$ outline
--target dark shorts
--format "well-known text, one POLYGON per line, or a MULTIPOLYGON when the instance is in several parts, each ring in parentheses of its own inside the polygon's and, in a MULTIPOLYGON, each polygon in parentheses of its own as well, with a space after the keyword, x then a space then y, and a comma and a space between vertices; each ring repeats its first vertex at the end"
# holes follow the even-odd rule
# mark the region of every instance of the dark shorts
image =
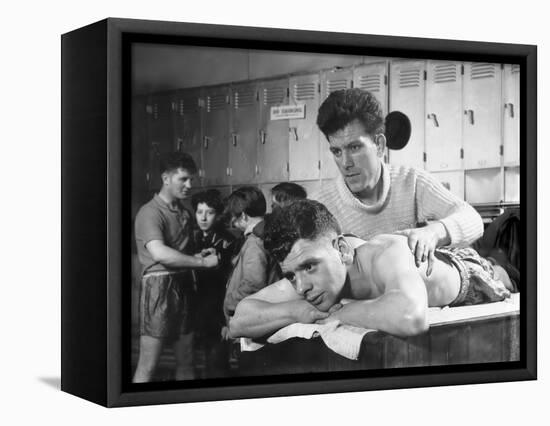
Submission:
POLYGON ((437 253, 445 258, 453 265, 457 268, 461 279, 459 294, 449 306, 469 305, 494 302, 503 300, 510 297, 510 293, 505 287, 503 282, 496 278, 492 264, 480 256, 473 248, 449 248, 448 247, 435 249, 437 253))
POLYGON ((190 272, 175 273, 161 272, 153 272, 144 276, 141 282, 140 305, 140 334, 168 340, 176 340, 180 335, 189 333, 193 330, 194 282, 190 272))

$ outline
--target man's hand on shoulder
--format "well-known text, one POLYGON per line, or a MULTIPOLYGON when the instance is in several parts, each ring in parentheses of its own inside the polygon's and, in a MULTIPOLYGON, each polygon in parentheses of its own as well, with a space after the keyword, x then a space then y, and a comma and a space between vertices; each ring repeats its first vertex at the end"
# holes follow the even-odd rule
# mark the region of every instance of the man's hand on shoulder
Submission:
POLYGON ((427 277, 431 274, 435 257, 435 249, 440 246, 445 245, 449 243, 449 237, 445 226, 440 222, 435 222, 424 227, 407 229, 395 232, 396 235, 401 235, 407 237, 408 245, 412 252, 415 259, 415 263, 418 268, 423 262, 428 261, 428 267, 426 271, 427 277))

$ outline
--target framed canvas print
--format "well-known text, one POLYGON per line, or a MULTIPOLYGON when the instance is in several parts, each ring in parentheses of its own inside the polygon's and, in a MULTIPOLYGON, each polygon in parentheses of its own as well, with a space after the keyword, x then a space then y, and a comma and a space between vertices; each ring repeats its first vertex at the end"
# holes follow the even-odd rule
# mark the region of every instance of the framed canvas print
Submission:
POLYGON ((110 18, 62 35, 62 390, 106 406, 120 406, 536 379, 536 46, 117 19, 110 18))

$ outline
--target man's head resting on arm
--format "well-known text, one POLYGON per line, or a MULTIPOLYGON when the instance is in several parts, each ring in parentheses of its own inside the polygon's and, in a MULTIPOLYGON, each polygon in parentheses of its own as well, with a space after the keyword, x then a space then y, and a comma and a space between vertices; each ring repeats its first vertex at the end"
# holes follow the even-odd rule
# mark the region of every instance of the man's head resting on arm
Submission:
POLYGON ((321 311, 327 311, 340 300, 347 274, 347 267, 353 260, 353 250, 341 235, 340 225, 323 204, 312 200, 300 200, 276 211, 272 216, 266 226, 264 238, 264 246, 268 251, 280 264, 284 277, 288 279, 298 294, 321 311))

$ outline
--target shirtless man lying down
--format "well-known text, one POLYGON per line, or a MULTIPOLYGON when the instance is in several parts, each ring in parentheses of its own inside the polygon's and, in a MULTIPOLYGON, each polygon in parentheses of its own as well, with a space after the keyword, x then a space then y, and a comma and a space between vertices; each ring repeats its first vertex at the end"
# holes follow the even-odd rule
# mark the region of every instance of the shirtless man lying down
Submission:
POLYGON ((323 204, 312 200, 297 201, 274 214, 266 226, 264 243, 266 248, 279 262, 285 278, 240 301, 230 324, 230 334, 234 337, 263 338, 292 323, 322 323, 337 320, 353 326, 380 330, 398 336, 418 335, 428 329, 427 308, 501 301, 511 295, 501 280, 507 278, 496 273, 491 265, 471 248, 438 248, 431 273, 426 275, 427 262, 417 268, 406 237, 397 235, 380 235, 354 249, 341 233, 339 224, 323 204), (344 305, 339 302, 344 298, 354 300, 344 305))

